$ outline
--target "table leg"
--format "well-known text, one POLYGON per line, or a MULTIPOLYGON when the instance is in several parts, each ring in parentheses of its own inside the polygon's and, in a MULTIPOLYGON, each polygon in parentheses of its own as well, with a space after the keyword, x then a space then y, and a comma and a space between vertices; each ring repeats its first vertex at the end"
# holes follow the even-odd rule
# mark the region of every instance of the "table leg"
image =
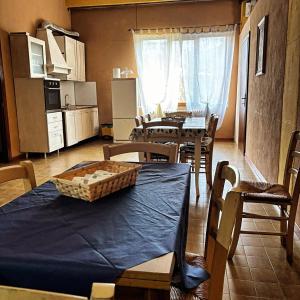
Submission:
POLYGON ((201 150, 201 137, 196 137, 195 140, 195 152, 194 156, 195 162, 195 184, 196 192, 196 196, 198 199, 200 194, 199 189, 199 178, 200 168, 201 150))

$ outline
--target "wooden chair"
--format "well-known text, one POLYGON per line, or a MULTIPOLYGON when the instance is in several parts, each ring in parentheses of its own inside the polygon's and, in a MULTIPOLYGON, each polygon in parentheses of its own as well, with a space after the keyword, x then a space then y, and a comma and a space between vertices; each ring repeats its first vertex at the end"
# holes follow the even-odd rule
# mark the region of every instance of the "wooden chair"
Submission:
POLYGON ((286 162, 283 184, 274 184, 262 182, 255 182, 241 181, 240 188, 242 193, 240 206, 238 210, 238 214, 235 226, 233 241, 228 258, 232 258, 235 252, 240 234, 249 234, 272 235, 280 236, 282 245, 286 248, 287 260, 292 263, 293 257, 293 240, 295 220, 300 190, 300 175, 299 168, 294 167, 295 160, 300 158, 300 152, 295 150, 300 139, 300 131, 296 131, 292 133, 289 146, 286 162), (254 219, 278 221, 280 222, 280 232, 260 231, 255 231, 241 230, 242 220, 244 219, 254 219), (273 215, 271 216, 245 212, 243 208, 244 203, 269 204, 277 205, 280 210, 280 216, 273 215), (292 175, 296 176, 294 177, 292 181, 292 175))
MULTIPOLYGON (((215 135, 217 127, 218 121, 218 115, 212 114, 210 118, 207 130, 206 136, 202 138, 201 145, 201 156, 200 167, 205 171, 200 173, 206 173, 206 179, 207 183, 210 188, 212 187, 212 168, 213 152, 215 139, 215 135)), ((188 143, 180 148, 180 161, 183 162, 191 161, 193 167, 194 163, 194 159, 195 147, 194 143, 188 143)))
POLYGON ((176 144, 170 145, 152 143, 142 142, 136 142, 134 143, 130 143, 114 145, 103 145, 104 159, 109 161, 111 157, 121 154, 137 152, 142 153, 146 153, 146 161, 149 162, 151 161, 151 154, 155 154, 162 155, 168 158, 168 163, 176 163, 177 159, 178 148, 176 144))
POLYGON ((136 116, 135 119, 136 127, 140 126, 140 124, 141 126, 143 121, 144 123, 144 117, 142 116, 136 116))
POLYGON ((167 118, 187 118, 192 117, 192 112, 188 111, 177 111, 175 112, 166 112, 165 115, 167 118))
POLYGON ((24 187, 26 192, 31 190, 32 188, 36 187, 36 182, 33 165, 31 161, 21 161, 19 165, 17 165, 5 167, 0 168, 0 184, 6 182, 13 180, 19 179, 23 179, 24 181, 24 187))
POLYGON ((191 264, 201 266, 207 270, 211 276, 209 280, 203 283, 193 291, 185 293, 176 288, 172 287, 171 292, 171 300, 192 299, 222 300, 224 277, 225 273, 227 258, 231 242, 231 239, 240 199, 240 194, 238 190, 239 180, 239 173, 237 169, 231 166, 225 160, 217 164, 209 206, 207 225, 205 247, 204 257, 196 255, 187 254, 187 261, 191 264), (225 181, 229 181, 232 187, 226 195, 225 200, 222 197, 225 181))
MULTIPOLYGON (((84 297, 66 294, 45 291, 29 289, 19 288, 18 287, 0 286, 0 300, 88 300, 88 298, 84 297)), ((91 296, 89 300, 114 300, 114 291, 115 285, 113 284, 97 283, 93 283, 91 296)))
POLYGON ((183 122, 171 121, 156 121, 154 122, 149 122, 147 123, 143 122, 143 127, 144 141, 147 142, 152 142, 163 143, 170 142, 175 143, 178 145, 178 149, 179 149, 181 141, 183 122))

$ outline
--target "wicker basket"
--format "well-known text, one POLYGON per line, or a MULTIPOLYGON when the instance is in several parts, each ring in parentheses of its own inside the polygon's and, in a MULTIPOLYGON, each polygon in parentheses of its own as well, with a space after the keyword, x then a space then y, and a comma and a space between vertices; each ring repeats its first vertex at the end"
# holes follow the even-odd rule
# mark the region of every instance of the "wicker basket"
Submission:
POLYGON ((59 192, 60 192, 64 195, 92 202, 93 201, 103 197, 126 187, 135 185, 139 169, 141 168, 141 165, 137 164, 112 161, 101 161, 82 167, 68 171, 53 177, 52 180, 59 192), (117 174, 90 184, 83 184, 72 181, 73 177, 80 176, 84 176, 87 174, 92 174, 98 170, 106 171, 117 174))

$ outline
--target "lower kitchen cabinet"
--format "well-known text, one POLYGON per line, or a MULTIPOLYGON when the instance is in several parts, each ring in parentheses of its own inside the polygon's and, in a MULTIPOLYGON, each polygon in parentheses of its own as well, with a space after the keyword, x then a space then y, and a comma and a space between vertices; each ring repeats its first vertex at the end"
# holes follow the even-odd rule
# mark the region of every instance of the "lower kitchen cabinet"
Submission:
POLYGON ((64 115, 65 135, 66 146, 70 146, 75 144, 90 137, 97 136, 99 132, 99 127, 98 108, 88 108, 84 109, 80 109, 69 111, 64 111, 64 115))

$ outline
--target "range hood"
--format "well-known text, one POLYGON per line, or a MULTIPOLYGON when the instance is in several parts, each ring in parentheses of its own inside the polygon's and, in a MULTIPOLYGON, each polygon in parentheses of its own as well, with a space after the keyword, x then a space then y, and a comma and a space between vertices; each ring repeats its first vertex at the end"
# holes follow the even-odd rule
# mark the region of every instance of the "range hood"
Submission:
POLYGON ((37 31, 36 37, 44 41, 45 41, 46 47, 46 60, 47 74, 50 75, 58 75, 69 74, 72 68, 69 67, 66 62, 53 35, 52 30, 44 28, 38 28, 37 31))

